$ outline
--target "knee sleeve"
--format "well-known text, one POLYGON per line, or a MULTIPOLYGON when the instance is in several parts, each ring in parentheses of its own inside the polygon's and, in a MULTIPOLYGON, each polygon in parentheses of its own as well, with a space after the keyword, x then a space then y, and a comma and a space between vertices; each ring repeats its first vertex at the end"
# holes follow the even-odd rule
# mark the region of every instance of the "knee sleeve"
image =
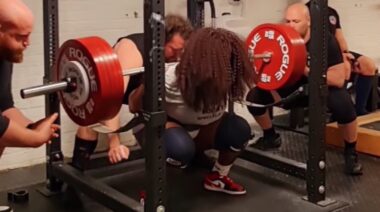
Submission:
MULTIPOLYGON (((270 92, 262 90, 258 88, 253 88, 255 89, 250 90, 247 95, 246 100, 250 102, 261 104, 265 105, 274 102, 274 100, 270 92)), ((266 112, 266 108, 250 107, 248 107, 248 111, 254 116, 258 116, 262 115, 266 112)))
POLYGON ((182 165, 188 164, 193 158, 195 153, 195 145, 193 140, 185 129, 178 127, 174 128, 170 128, 165 130, 163 134, 163 139, 164 145, 166 152, 166 156, 177 161, 180 161, 182 165))
POLYGON ((334 119, 340 124, 347 124, 355 120, 356 118, 356 114, 354 105, 348 92, 348 91, 343 88, 330 87, 329 90, 328 101, 327 103, 328 107, 332 113, 334 119))
POLYGON ((241 117, 234 114, 228 114, 223 117, 221 122, 218 127, 215 137, 215 145, 216 149, 221 150, 227 150, 227 149, 235 151, 239 151, 243 149, 251 137, 251 130, 250 126, 246 120, 241 117))

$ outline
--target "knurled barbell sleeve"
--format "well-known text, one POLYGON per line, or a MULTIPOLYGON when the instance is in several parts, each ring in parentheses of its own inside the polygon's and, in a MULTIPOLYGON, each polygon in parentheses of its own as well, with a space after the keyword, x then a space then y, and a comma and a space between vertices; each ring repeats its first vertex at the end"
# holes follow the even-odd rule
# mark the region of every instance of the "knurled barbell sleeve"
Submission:
POLYGON ((22 98, 28 98, 36 96, 48 94, 53 93, 59 91, 63 91, 67 89, 69 85, 69 82, 65 81, 61 81, 59 82, 55 82, 43 85, 35 86, 23 89, 21 89, 20 94, 22 98))

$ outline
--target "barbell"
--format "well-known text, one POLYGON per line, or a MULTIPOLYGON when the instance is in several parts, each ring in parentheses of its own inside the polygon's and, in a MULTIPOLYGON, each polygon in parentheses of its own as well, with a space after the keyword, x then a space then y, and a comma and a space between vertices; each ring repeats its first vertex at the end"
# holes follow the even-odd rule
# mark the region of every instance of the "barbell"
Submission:
POLYGON ((68 40, 60 47, 57 58, 57 62, 54 67, 54 77, 57 81, 42 85, 23 89, 19 92, 22 98, 27 98, 57 92, 63 107, 70 118, 76 123, 83 126, 89 125, 111 118, 117 114, 121 106, 124 93, 124 85, 123 76, 130 76, 145 72, 143 67, 122 70, 120 63, 117 56, 107 42, 103 39, 99 37, 86 37, 84 38, 68 40))
MULTIPOLYGON (((43 85, 22 89, 20 93, 22 98, 27 98, 50 93, 57 92, 63 107, 70 118, 79 125, 85 126, 94 124, 100 121, 109 119, 115 116, 119 111, 122 104, 124 92, 124 86, 123 75, 132 75, 144 72, 144 67, 123 70, 117 56, 110 45, 103 39, 99 37, 84 37, 86 38, 72 39, 64 42, 58 51, 57 62, 54 67, 54 77, 56 81, 43 85)), ((302 74, 306 63, 306 49, 299 35, 291 28, 283 25, 265 24, 256 28, 251 32, 246 41, 247 52, 256 71, 260 76, 257 86, 263 89, 270 90, 274 90, 297 81, 302 74)))

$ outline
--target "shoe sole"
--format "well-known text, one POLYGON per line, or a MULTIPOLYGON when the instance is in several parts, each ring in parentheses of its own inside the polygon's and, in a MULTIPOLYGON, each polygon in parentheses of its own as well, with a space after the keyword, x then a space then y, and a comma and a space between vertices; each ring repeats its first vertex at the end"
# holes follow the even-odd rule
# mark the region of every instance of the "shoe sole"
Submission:
POLYGON ((246 190, 244 191, 239 191, 241 192, 235 191, 230 191, 220 188, 213 187, 205 184, 204 187, 207 190, 221 192, 226 193, 232 195, 241 195, 246 194, 246 190))
POLYGON ((260 144, 254 143, 250 145, 251 147, 261 150, 266 151, 277 150, 281 147, 282 143, 280 142, 281 143, 271 146, 267 146, 260 144))

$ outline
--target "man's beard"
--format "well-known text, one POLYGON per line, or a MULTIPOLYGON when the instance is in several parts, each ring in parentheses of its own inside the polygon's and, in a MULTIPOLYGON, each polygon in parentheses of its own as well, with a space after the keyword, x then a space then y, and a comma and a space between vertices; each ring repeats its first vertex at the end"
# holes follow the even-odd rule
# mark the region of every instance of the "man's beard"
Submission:
POLYGON ((23 60, 23 50, 12 50, 8 48, 5 47, 0 50, 2 58, 3 58, 10 62, 15 63, 21 63, 23 60))

